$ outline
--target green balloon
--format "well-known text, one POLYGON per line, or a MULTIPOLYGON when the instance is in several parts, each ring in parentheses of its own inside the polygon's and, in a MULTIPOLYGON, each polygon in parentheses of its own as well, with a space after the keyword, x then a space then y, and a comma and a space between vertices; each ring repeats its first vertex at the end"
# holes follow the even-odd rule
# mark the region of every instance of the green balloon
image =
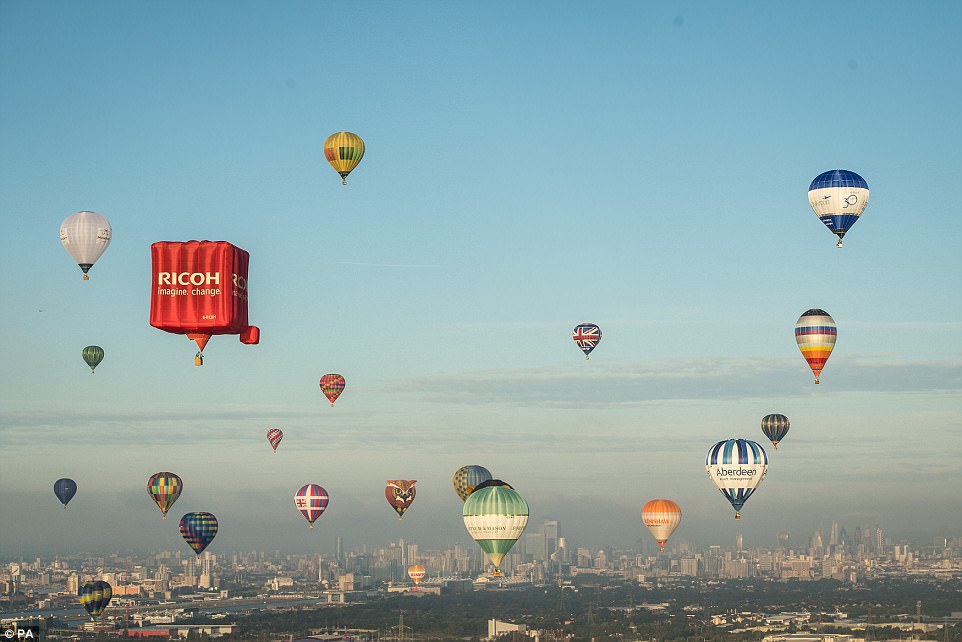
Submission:
POLYGON ((83 359, 90 368, 93 373, 97 365, 101 363, 104 357, 104 350, 100 347, 91 345, 84 348, 82 352, 83 359))

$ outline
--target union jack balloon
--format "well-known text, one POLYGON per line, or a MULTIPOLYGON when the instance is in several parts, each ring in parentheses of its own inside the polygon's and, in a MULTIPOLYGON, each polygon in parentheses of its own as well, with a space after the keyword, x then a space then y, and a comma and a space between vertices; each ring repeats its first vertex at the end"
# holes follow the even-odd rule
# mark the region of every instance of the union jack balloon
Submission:
POLYGON ((581 323, 574 328, 572 337, 576 344, 584 352, 587 360, 590 354, 600 341, 602 337, 602 333, 598 325, 590 323, 581 323))
POLYGON ((296 491, 294 495, 294 503, 296 508, 305 518, 308 522, 311 529, 314 523, 324 512, 329 502, 329 496, 327 492, 324 488, 316 484, 310 483, 303 486, 296 491))
POLYGON ((279 444, 283 438, 283 433, 280 429, 274 428, 270 428, 267 432, 267 438, 275 453, 279 444))

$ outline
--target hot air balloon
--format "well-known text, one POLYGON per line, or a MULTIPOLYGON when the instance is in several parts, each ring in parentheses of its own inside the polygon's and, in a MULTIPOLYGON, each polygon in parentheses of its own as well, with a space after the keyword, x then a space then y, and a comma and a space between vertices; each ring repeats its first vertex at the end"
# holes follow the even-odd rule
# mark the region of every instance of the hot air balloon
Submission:
POLYGON ((112 589, 109 583, 99 580, 85 582, 79 589, 78 593, 81 604, 91 616, 95 618, 101 615, 108 605, 112 596, 112 589))
POLYGON ((415 499, 416 491, 415 484, 417 480, 386 480, 385 496, 388 502, 397 513, 401 520, 405 512, 411 505, 415 499))
POLYGON ((279 444, 283 438, 283 433, 280 429, 274 428, 270 428, 267 432, 267 438, 275 453, 279 444))
POLYGON ((602 333, 598 325, 588 323, 583 323, 575 326, 572 337, 576 344, 584 352, 587 360, 590 354, 600 341, 602 337, 602 333))
POLYGON ((102 348, 98 346, 86 346, 82 352, 82 356, 87 365, 90 367, 92 373, 94 373, 95 369, 102 361, 104 357, 104 352, 102 348))
POLYGON ((218 532, 218 522, 216 517, 208 512, 189 512, 182 516, 179 525, 181 535, 198 556, 203 552, 212 541, 218 532))
POLYGON ((759 444, 753 441, 739 438, 731 438, 717 443, 709 449, 706 459, 706 468, 709 477, 735 509, 735 519, 741 519, 740 510, 759 485, 766 474, 768 461, 766 452, 759 444))
POLYGON ((495 566, 494 575, 500 576, 500 565, 503 559, 523 532, 527 522, 529 512, 528 505, 518 492, 499 480, 489 480, 469 495, 463 506, 463 520, 470 535, 480 546, 489 560, 495 566))
POLYGON ((475 487, 485 481, 492 479, 492 475, 488 469, 478 465, 468 465, 460 468, 456 471, 453 477, 453 483, 455 491, 462 501, 466 501, 467 497, 474 491, 475 487))
POLYGON ((808 363, 815 377, 815 384, 819 384, 821 372, 836 343, 837 329, 835 322, 828 313, 820 309, 809 309, 800 317, 795 325, 795 337, 799 349, 808 363))
POLYGON ((858 220, 869 200, 869 191, 867 183, 861 176, 852 171, 836 169, 824 172, 816 177, 810 185, 808 195, 810 204, 815 214, 838 238, 837 248, 843 248, 842 239, 846 233, 858 220))
POLYGON ((364 142, 360 136, 350 132, 342 131, 329 136, 324 143, 324 151, 325 157, 342 178, 342 184, 346 186, 346 178, 356 167, 363 157, 365 150, 364 142))
POLYGON ((101 215, 91 211, 81 211, 67 217, 61 224, 60 233, 61 242, 64 247, 77 263, 83 272, 83 280, 89 280, 88 272, 93 265, 102 255, 110 243, 112 230, 109 221, 101 215))
POLYGON ((417 587, 426 574, 426 570, 424 566, 420 564, 415 564, 408 567, 407 571, 408 575, 415 584, 415 591, 417 587))
POLYGON ((319 383, 321 391, 328 399, 333 407, 335 401, 344 390, 346 383, 345 378, 339 374, 325 374, 320 379, 319 383))
POLYGON ((789 430, 790 424, 789 420, 785 415, 779 414, 769 414, 762 418, 761 423, 762 432, 769 438, 776 450, 778 444, 785 436, 789 430))
POLYGON ((167 513, 182 492, 183 486, 182 479, 176 474, 169 472, 160 472, 151 476, 147 482, 147 492, 157 505, 162 513, 162 519, 166 520, 167 513))
POLYGON ((185 242, 158 242, 151 245, 152 273, 150 315, 150 325, 169 333, 185 335, 196 343, 198 348, 194 362, 198 366, 203 365, 203 351, 212 335, 237 334, 242 343, 251 345, 259 343, 259 328, 248 323, 248 278, 249 254, 244 250, 224 241, 189 241, 185 242))
POLYGON ((325 511, 329 503, 329 496, 326 490, 322 487, 316 484, 309 483, 303 486, 296 491, 294 495, 294 502, 295 506, 301 513, 309 523, 310 528, 313 528, 313 524, 325 511))
POLYGON ((655 538, 660 546, 660 550, 664 552, 665 543, 681 522, 682 513, 680 508, 674 501, 663 499, 655 499, 646 503, 642 509, 642 521, 655 538))
POLYGON ((54 490, 55 494, 62 503, 65 509, 77 491, 77 485, 75 481, 69 478, 61 478, 56 481, 54 485, 54 490))

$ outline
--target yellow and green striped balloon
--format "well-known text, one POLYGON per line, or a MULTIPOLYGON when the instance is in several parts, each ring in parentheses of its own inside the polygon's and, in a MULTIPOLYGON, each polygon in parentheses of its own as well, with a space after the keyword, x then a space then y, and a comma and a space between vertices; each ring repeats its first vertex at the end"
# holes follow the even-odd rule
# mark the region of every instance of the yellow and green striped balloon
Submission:
POLYGON ((85 362, 90 368, 92 373, 94 372, 96 367, 101 363, 104 357, 104 351, 100 346, 90 345, 83 348, 82 355, 85 362))
POLYGON ((361 137, 351 132, 342 131, 331 135, 325 140, 324 149, 325 157, 342 178, 342 184, 346 186, 346 177, 357 167, 364 155, 365 145, 361 137))

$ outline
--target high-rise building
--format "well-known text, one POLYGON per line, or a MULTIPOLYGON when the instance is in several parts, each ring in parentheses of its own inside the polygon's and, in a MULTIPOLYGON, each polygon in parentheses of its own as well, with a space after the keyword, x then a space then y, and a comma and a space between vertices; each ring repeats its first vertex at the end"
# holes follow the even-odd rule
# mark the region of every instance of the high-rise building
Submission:
POLYGON ((736 550, 740 554, 743 550, 743 534, 739 532, 736 536, 735 544, 736 550))
POLYGON ((552 560, 555 553, 558 549, 558 542, 560 534, 559 524, 555 519, 543 522, 542 530, 545 540, 545 559, 552 560))
POLYGON ((831 528, 829 545, 834 547, 840 544, 839 539, 839 527, 837 521, 833 520, 831 528))
POLYGON ((786 550, 788 550, 790 546, 790 532, 780 532, 777 536, 778 546, 786 550))

